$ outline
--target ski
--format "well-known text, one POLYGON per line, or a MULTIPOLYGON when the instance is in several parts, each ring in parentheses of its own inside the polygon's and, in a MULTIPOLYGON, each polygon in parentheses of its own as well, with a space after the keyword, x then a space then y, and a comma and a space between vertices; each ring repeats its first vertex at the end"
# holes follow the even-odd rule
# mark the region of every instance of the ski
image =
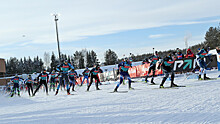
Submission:
POLYGON ((214 78, 206 79, 202 78, 198 80, 203 81, 213 80, 217 80, 219 78, 214 78))
POLYGON ((165 87, 163 88, 152 88, 155 89, 180 89, 177 87, 165 87))
POLYGON ((184 85, 183 85, 179 85, 176 87, 188 87, 184 85))
POLYGON ((75 94, 66 94, 69 95, 77 95, 75 94))
POLYGON ((113 91, 108 93, 127 93, 129 91, 119 91, 115 92, 113 91))

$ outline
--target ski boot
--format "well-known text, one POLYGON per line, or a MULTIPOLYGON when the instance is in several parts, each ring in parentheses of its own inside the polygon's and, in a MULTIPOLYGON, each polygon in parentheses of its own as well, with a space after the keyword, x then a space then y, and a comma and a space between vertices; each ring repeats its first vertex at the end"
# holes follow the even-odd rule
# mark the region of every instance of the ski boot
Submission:
POLYGON ((201 77, 201 75, 199 75, 198 78, 198 80, 203 80, 201 77))
POLYGON ((88 86, 86 91, 88 92, 90 87, 88 86))
MULTIPOLYGON (((73 85, 72 90, 72 91, 76 91, 74 90, 75 86, 75 85, 73 85)), ((70 90, 70 89, 69 88, 69 90, 70 90)))
POLYGON ((147 80, 148 78, 147 76, 145 79, 145 83, 150 82, 147 80))
POLYGON ((210 80, 210 78, 205 75, 207 74, 204 74, 204 80, 210 80))
POLYGON ((134 88, 130 87, 129 90, 134 90, 134 88))
POLYGON ((56 96, 58 93, 58 89, 55 94, 56 96))
POLYGON ((155 85, 155 84, 153 80, 154 78, 151 79, 151 84, 154 85, 155 85))
POLYGON ((70 93, 70 89, 67 89, 67 95, 72 95, 70 93))
POLYGON ((98 90, 102 90, 99 88, 95 89, 98 90))
POLYGON ((170 87, 177 87, 179 86, 173 83, 172 82, 170 87))
POLYGON ((14 93, 12 93, 11 96, 12 98, 14 95, 14 93))
POLYGON ((163 86, 167 78, 165 77, 164 77, 159 87, 160 88, 164 88, 164 86, 163 86))
POLYGON ((99 85, 98 81, 95 85, 96 85, 96 90, 102 90, 98 88, 98 83, 99 85))
POLYGON ((20 97, 21 97, 19 92, 18 95, 20 97))
POLYGON ((159 88, 164 88, 164 86, 162 85, 160 85, 159 88))

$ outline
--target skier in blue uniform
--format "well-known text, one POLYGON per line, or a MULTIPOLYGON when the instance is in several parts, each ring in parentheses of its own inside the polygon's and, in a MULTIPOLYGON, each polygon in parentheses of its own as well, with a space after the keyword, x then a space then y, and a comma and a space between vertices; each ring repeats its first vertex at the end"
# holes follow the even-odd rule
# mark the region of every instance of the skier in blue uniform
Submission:
POLYGON ((15 76, 15 77, 10 80, 12 82, 13 82, 14 85, 13 86, 11 96, 12 98, 13 96, 14 95, 16 90, 17 90, 18 94, 19 97, 20 95, 20 90, 19 85, 19 81, 23 81, 25 79, 18 77, 17 73, 15 76))
POLYGON ((151 84, 155 84, 153 80, 154 80, 155 75, 156 65, 160 58, 157 51, 155 51, 155 55, 153 55, 146 59, 147 62, 149 58, 151 61, 147 76, 146 75, 145 82, 148 82, 148 80, 147 80, 149 76, 149 75, 151 72, 152 70, 153 72, 152 79, 151 80, 151 84))
POLYGON ((57 88, 57 90, 55 94, 56 96, 58 94, 59 88, 63 80, 64 79, 65 79, 65 83, 67 88, 67 95, 70 95, 69 82, 68 76, 68 72, 70 69, 74 69, 74 67, 69 63, 68 62, 66 59, 62 64, 57 66, 57 71, 59 71, 61 75, 59 84, 57 88))
POLYGON ((171 66, 174 62, 175 60, 174 61, 170 53, 162 60, 163 61, 159 64, 158 68, 159 70, 161 66, 163 71, 163 72, 165 75, 160 85, 160 88, 164 88, 164 86, 163 86, 166 80, 169 76, 170 73, 171 75, 171 86, 169 87, 178 87, 178 85, 174 84, 174 72, 171 66))
POLYGON ((86 68, 83 72, 82 74, 84 75, 83 82, 82 80, 81 86, 82 86, 86 78, 87 82, 87 87, 89 84, 89 73, 90 71, 87 66, 86 68))
POLYGON ((116 86, 114 90, 114 92, 117 92, 117 90, 121 84, 122 84, 123 80, 127 78, 128 80, 128 88, 131 90, 135 89, 131 87, 131 80, 130 76, 128 72, 129 68, 133 66, 132 65, 131 61, 126 58, 125 57, 125 61, 123 61, 118 65, 120 76, 120 81, 116 86))
POLYGON ((77 76, 78 77, 77 73, 74 69, 70 69, 70 70, 68 73, 70 85, 69 88, 70 90, 72 85, 72 91, 76 91, 74 89, 76 81, 77 76))
POLYGON ((33 96, 35 96, 36 93, 42 85, 44 85, 46 90, 46 95, 48 95, 48 88, 47 84, 49 80, 49 76, 46 72, 46 69, 43 69, 43 72, 39 74, 38 78, 37 76, 37 80, 38 82, 40 77, 40 81, 39 84, 34 92, 33 96))
POLYGON ((205 59, 205 56, 209 56, 208 57, 211 62, 213 60, 211 59, 209 54, 208 53, 207 49, 203 48, 204 49, 198 49, 198 54, 197 52, 196 59, 198 64, 200 68, 200 70, 198 78, 200 80, 202 80, 201 75, 204 74, 204 80, 206 80, 210 79, 210 78, 206 76, 207 65, 204 59, 205 59))

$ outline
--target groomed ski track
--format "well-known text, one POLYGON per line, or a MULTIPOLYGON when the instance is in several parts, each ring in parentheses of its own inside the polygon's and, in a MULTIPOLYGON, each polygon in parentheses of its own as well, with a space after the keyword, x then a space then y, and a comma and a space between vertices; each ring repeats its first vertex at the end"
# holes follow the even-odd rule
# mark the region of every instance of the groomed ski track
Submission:
MULTIPOLYGON (((183 81, 185 77, 183 73, 179 75, 176 74, 175 83, 179 85, 185 85, 188 87, 181 87, 177 89, 172 89, 154 90, 160 85, 149 85, 139 82, 132 83, 132 86, 138 90, 129 90, 128 93, 110 93, 114 88, 116 84, 112 82, 108 85, 102 85, 99 87, 103 90, 95 91, 95 85, 91 85, 91 92, 85 92, 87 86, 77 87, 76 92, 72 92, 74 95, 67 96, 65 91, 60 91, 58 95, 54 97, 54 92, 50 92, 48 97, 42 90, 37 93, 35 97, 29 97, 27 92, 23 92, 20 98, 16 96, 13 99, 0 94, 0 124, 7 124, 15 123, 22 124, 53 124, 94 123, 173 123, 177 124, 184 123, 220 123, 220 80, 198 81, 194 79, 183 81)), ((207 74, 210 77, 217 77, 220 73, 217 71, 208 71, 207 74)), ((120 85, 119 91, 128 91, 127 85, 120 85)), ((161 77, 155 77, 155 83, 160 83, 162 79, 161 77)), ((171 81, 167 81, 164 86, 169 86, 171 81)), ((134 79, 138 81, 142 79, 134 79)))

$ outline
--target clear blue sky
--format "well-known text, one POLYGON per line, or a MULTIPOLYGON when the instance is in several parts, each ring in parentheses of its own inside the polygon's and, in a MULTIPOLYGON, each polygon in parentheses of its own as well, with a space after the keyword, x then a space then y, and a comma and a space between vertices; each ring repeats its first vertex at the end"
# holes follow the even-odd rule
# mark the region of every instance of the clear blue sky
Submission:
POLYGON ((0 27, 0 58, 19 57, 29 56, 33 57, 38 55, 43 58, 44 51, 51 53, 53 50, 57 55, 57 49, 54 19, 51 13, 60 13, 58 24, 59 28, 61 51, 67 54, 73 54, 76 50, 80 50, 85 48, 88 50, 94 50, 98 55, 99 60, 104 62, 104 52, 108 49, 114 50, 120 58, 125 54, 127 56, 131 53, 135 54, 140 54, 152 52, 152 48, 159 50, 165 50, 185 47, 184 41, 184 37, 188 36, 188 44, 192 45, 203 42, 205 34, 209 27, 213 26, 215 27, 219 25, 220 17, 219 0, 187 0, 181 1, 165 0, 159 0, 155 1, 149 0, 69 0, 62 1, 58 0, 38 0, 38 1, 22 0, 18 1, 10 0, 0 2, 1 20, 0 27))

